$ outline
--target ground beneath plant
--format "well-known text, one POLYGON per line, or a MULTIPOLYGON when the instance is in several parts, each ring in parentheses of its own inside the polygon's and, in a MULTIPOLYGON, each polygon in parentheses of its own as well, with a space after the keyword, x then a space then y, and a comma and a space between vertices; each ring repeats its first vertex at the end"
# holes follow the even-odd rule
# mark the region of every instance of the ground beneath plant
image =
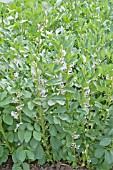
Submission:
MULTIPOLYGON (((30 170, 88 170, 88 169, 84 167, 85 168, 81 167, 76 168, 78 169, 73 169, 72 166, 71 166, 67 164, 62 162, 57 162, 59 163, 55 163, 51 164, 47 163, 43 166, 38 165, 35 163, 30 164, 30 170)), ((7 162, 1 165, 0 166, 0 170, 12 170, 12 167, 13 163, 11 158, 9 158, 7 162)))

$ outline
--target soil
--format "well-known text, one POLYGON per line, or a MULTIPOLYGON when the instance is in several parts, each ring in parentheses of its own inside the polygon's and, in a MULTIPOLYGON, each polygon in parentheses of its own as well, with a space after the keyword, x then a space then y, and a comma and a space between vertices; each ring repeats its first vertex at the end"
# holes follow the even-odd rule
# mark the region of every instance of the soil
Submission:
MULTIPOLYGON (((57 163, 55 163, 51 164, 47 163, 43 166, 38 165, 35 163, 30 164, 30 170, 88 170, 88 169, 84 167, 85 168, 81 167, 76 168, 78 169, 73 169, 72 166, 69 165, 65 163, 59 162, 57 163)), ((0 166, 0 170, 12 170, 12 167, 13 163, 11 157, 9 157, 8 161, 5 163, 1 165, 0 166)))

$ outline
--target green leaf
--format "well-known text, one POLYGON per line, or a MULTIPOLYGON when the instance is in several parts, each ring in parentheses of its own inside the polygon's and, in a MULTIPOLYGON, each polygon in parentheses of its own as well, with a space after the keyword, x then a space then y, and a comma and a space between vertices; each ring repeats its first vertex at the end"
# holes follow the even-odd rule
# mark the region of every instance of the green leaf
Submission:
POLYGON ((51 144, 53 149, 59 149, 59 148, 62 144, 61 140, 57 140, 56 137, 52 137, 50 138, 50 142, 51 144))
POLYGON ((12 132, 8 132, 7 137, 9 142, 12 143, 14 140, 14 133, 12 132))
POLYGON ((78 104, 79 106, 78 102, 72 102, 71 106, 70 107, 70 111, 74 111, 76 108, 77 110, 78 104))
POLYGON ((24 130, 26 129, 26 123, 22 124, 20 124, 19 129, 24 130))
POLYGON ((0 102, 0 107, 3 107, 11 103, 12 103, 12 97, 10 96, 4 99, 4 100, 0 102))
POLYGON ((60 78, 56 78, 52 79, 46 82, 46 85, 50 86, 57 85, 61 84, 62 83, 62 79, 60 78))
POLYGON ((36 131, 40 131, 40 127, 38 123, 36 123, 35 122, 34 127, 36 131))
POLYGON ((108 165, 109 164, 113 163, 113 159, 111 154, 110 151, 105 151, 105 161, 108 165))
POLYGON ((26 158, 26 150, 21 150, 19 153, 18 159, 22 162, 24 162, 24 161, 26 158))
POLYGON ((67 99, 63 96, 57 95, 59 96, 56 95, 54 96, 53 97, 52 95, 51 100, 57 100, 55 101, 59 100, 60 101, 65 100, 67 99))
POLYGON ((12 170, 21 170, 23 169, 19 166, 21 165, 15 164, 14 164, 12 168, 12 170))
POLYGON ((100 141, 100 145, 104 146, 108 146, 111 142, 111 138, 104 138, 100 141))
POLYGON ((46 118, 50 124, 53 124, 53 116, 49 114, 48 116, 47 114, 47 118, 46 118))
POLYGON ((51 106, 55 105, 56 102, 52 100, 48 100, 48 105, 51 106))
POLYGON ((36 141, 41 141, 41 136, 42 136, 41 132, 37 131, 34 131, 33 134, 34 139, 38 140, 36 141))
POLYGON ((29 101, 28 103, 28 107, 30 110, 34 110, 33 109, 35 105, 32 101, 29 101))
POLYGON ((45 155, 40 159, 38 161, 39 166, 40 165, 44 165, 46 162, 46 156, 45 155))
POLYGON ((12 159, 15 165, 18 161, 17 155, 15 150, 12 154, 12 159))
POLYGON ((22 143, 24 141, 24 137, 25 131, 20 129, 18 131, 18 138, 22 143))
POLYGON ((27 98, 31 98, 32 95, 29 91, 25 90, 23 92, 24 97, 27 98))
POLYGON ((97 102, 95 102, 95 105, 96 107, 101 109, 103 106, 101 103, 97 102))
POLYGON ((57 124, 61 125, 61 122, 59 118, 55 116, 54 116, 53 120, 55 124, 57 124))
POLYGON ((4 156, 3 155, 3 151, 4 152, 3 146, 0 146, 0 157, 4 156))
POLYGON ((2 101, 7 95, 7 91, 5 91, 1 93, 0 96, 0 100, 2 101))
POLYGON ((28 143, 30 141, 32 134, 32 132, 28 130, 27 129, 24 135, 25 142, 28 143))
POLYGON ((113 105, 111 105, 109 109, 109 114, 112 115, 113 115, 113 105))
POLYGON ((58 114, 60 115, 56 116, 62 120, 66 120, 64 121, 70 122, 70 119, 68 115, 66 114, 58 114))
POLYGON ((29 164, 27 163, 23 163, 22 166, 23 166, 23 170, 30 170, 29 164))
POLYGON ((33 126, 29 123, 28 122, 27 129, 31 131, 33 130, 33 126))
POLYGON ((62 100, 61 102, 61 100, 57 100, 56 102, 61 105, 63 106, 65 103, 66 102, 62 100))
POLYGON ((34 153, 32 151, 28 150, 27 149, 26 153, 29 159, 34 160, 34 153))
POLYGON ((52 136, 56 136, 57 135, 57 131, 54 125, 50 125, 49 130, 49 131, 52 136))
POLYGON ((23 106, 23 111, 25 114, 27 116, 31 118, 33 118, 34 117, 32 112, 26 105, 24 108, 23 106))
POLYGON ((13 124, 13 118, 9 115, 4 115, 3 118, 3 120, 6 124, 11 125, 13 124))
POLYGON ((36 149, 39 143, 36 139, 32 138, 30 142, 30 146, 35 149, 35 147, 36 149))
POLYGON ((59 7, 61 5, 62 1, 63 0, 57 0, 55 4, 56 7, 59 7))
POLYGON ((54 109, 54 113, 65 113, 66 111, 66 107, 64 106, 65 107, 60 107, 55 110, 54 109))
POLYGON ((73 93, 73 95, 76 91, 77 90, 72 87, 68 87, 70 88, 66 88, 66 91, 70 93, 73 93))
POLYGON ((33 101, 33 103, 37 104, 37 105, 41 106, 41 103, 39 98, 35 98, 33 101))
POLYGON ((35 153, 36 159, 42 159, 44 155, 44 151, 42 146, 40 144, 37 148, 37 149, 35 153))
POLYGON ((97 148, 94 153, 94 156, 97 158, 101 158, 102 157, 104 153, 104 149, 102 148, 97 148))

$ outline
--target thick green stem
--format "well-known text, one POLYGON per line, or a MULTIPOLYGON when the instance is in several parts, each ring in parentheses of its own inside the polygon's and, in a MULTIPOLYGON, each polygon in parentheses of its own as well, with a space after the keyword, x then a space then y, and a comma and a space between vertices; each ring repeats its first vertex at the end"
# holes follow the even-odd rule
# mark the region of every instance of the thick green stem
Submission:
POLYGON ((12 149, 9 144, 6 133, 5 132, 2 125, 2 122, 0 120, 0 131, 2 134, 6 143, 7 148, 9 149, 10 153, 12 153, 12 149))
MULTIPOLYGON (((49 148, 47 144, 46 135, 45 123, 44 122, 45 118, 44 120, 43 110, 41 106, 38 107, 39 113, 40 123, 42 130, 43 137, 44 143, 44 145, 46 149, 46 151, 49 161, 52 161, 50 153, 49 148)), ((40 91, 38 90, 39 82, 38 84, 39 80, 39 75, 38 70, 36 67, 37 72, 36 70, 36 89, 38 98, 40 98, 40 91)))
POLYGON ((21 111, 18 112, 19 114, 20 123, 22 123, 22 115, 21 111))
POLYGON ((44 145, 46 149, 47 156, 48 156, 50 162, 52 160, 51 157, 48 145, 47 146, 46 136, 46 132, 44 120, 43 109, 42 111, 41 106, 39 106, 39 111, 40 123, 42 130, 43 137, 44 141, 44 145))
MULTIPOLYGON (((51 161, 52 161, 50 153, 48 144, 47 143, 46 134, 46 130, 44 120, 45 122, 43 110, 42 106, 38 106, 38 111, 39 115, 38 115, 40 120, 40 124, 42 131, 42 132, 44 143, 43 143, 46 150, 47 156, 50 162, 51 161)), ((36 92, 39 99, 41 97, 39 87, 39 79, 40 79, 39 75, 40 75, 38 67, 38 62, 39 62, 37 58, 35 59, 36 65, 35 64, 36 72, 36 78, 35 82, 36 86, 36 92)), ((39 28, 40 36, 37 38, 39 38, 38 42, 37 46, 38 44, 38 49, 37 53, 39 53, 41 44, 40 42, 41 40, 41 22, 39 28)), ((40 57, 40 61, 42 64, 42 57, 40 57)))
MULTIPOLYGON (((68 112, 69 107, 69 103, 68 94, 66 91, 67 95, 66 93, 66 108, 68 112)), ((68 76, 68 68, 69 70, 68 66, 66 72, 67 78, 68 76)), ((66 84, 66 88, 68 88, 68 84, 66 84)), ((68 80, 69 79, 66 79, 66 83, 68 80)))
POLYGON ((84 101, 83 103, 84 95, 84 89, 82 87, 82 107, 84 107, 84 101))
POLYGON ((68 112, 69 106, 69 101, 67 96, 66 99, 66 108, 68 112))

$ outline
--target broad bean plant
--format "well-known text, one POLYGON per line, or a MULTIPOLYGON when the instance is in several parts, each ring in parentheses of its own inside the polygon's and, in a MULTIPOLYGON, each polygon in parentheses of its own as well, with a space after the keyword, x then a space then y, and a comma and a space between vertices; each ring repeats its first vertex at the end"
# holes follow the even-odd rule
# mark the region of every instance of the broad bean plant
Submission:
POLYGON ((37 0, 16 0, 9 3, 0 3, 0 68, 0 164, 5 163, 11 154, 13 162, 13 170, 30 170, 29 163, 35 161, 39 164, 42 165, 48 162, 66 161, 68 164, 72 164, 75 168, 79 165, 89 167, 90 170, 109 170, 113 165, 113 47, 113 4, 112 0, 97 1, 87 0, 37 0))

